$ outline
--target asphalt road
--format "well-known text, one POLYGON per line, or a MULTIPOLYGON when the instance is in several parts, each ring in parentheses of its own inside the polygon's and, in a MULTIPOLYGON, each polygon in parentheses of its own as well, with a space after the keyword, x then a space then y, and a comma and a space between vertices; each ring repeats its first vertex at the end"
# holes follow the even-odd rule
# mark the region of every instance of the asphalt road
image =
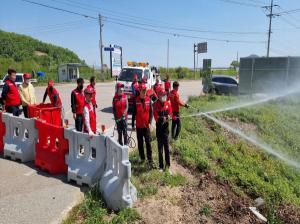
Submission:
MULTIPOLYGON (((39 170, 34 167, 33 163, 27 163, 23 164, 7 160, 0 157, 0 224, 14 224, 18 223, 27 224, 48 224, 60 223, 70 209, 80 201, 83 196, 83 193, 86 189, 75 186, 68 183, 65 175, 51 176, 46 173, 39 170)), ((97 101, 98 105, 97 114, 97 123, 99 128, 103 123, 107 128, 114 127, 111 104, 114 93, 114 83, 97 83, 97 101)), ((56 85, 60 94, 65 110, 65 116, 69 121, 70 124, 74 124, 71 111, 70 102, 70 93, 75 88, 75 84, 56 85)), ((187 100, 188 96, 193 95, 199 95, 201 91, 202 87, 201 81, 181 81, 180 91, 183 101, 187 100)), ((38 101, 41 102, 44 93, 45 87, 36 87, 36 93, 38 101)))

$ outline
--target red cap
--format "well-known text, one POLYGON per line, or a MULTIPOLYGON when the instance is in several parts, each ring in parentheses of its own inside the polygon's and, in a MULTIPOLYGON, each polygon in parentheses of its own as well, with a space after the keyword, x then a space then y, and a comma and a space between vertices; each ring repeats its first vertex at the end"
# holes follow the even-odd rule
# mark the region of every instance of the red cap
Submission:
POLYGON ((117 83, 116 87, 117 89, 124 88, 124 84, 122 83, 117 83))
POLYGON ((94 94, 94 88, 93 88, 90 86, 88 86, 84 91, 85 94, 94 94))
POLYGON ((51 87, 53 87, 54 83, 53 80, 49 80, 48 82, 48 86, 51 87))
POLYGON ((146 90, 147 88, 145 84, 143 83, 142 82, 139 86, 139 89, 142 90, 146 90))
POLYGON ((27 73, 24 73, 23 76, 24 79, 30 79, 31 78, 31 74, 27 73))
POLYGON ((161 96, 167 95, 167 93, 164 89, 161 89, 158 91, 158 95, 161 96))

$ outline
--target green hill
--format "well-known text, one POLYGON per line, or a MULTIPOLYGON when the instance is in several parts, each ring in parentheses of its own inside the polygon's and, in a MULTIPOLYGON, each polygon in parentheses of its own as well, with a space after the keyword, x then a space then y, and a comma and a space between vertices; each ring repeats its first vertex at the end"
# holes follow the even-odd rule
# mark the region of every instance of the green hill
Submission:
POLYGON ((47 75, 46 79, 50 78, 55 78, 57 71, 57 65, 65 63, 81 63, 85 65, 84 59, 82 60, 72 51, 68 49, 43 42, 28 36, 4 31, 0 30, 0 77, 7 73, 7 67, 12 67, 21 72, 44 71, 47 75))

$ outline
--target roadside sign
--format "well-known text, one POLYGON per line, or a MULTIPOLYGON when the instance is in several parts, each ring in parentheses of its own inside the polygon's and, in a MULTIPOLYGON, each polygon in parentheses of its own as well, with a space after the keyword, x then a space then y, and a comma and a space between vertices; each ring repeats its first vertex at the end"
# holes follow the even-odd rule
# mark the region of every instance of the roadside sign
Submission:
POLYGON ((114 51, 114 48, 112 47, 104 47, 104 51, 114 51))
POLYGON ((114 46, 113 48, 111 44, 109 48, 107 48, 110 52, 110 58, 111 72, 111 76, 116 78, 120 75, 122 68, 122 47, 117 45, 112 45, 114 46))
POLYGON ((212 59, 203 59, 203 70, 206 71, 211 71, 211 69, 212 59))
POLYGON ((197 47, 197 51, 198 55, 200 53, 207 53, 207 42, 202 42, 204 43, 198 43, 197 47))

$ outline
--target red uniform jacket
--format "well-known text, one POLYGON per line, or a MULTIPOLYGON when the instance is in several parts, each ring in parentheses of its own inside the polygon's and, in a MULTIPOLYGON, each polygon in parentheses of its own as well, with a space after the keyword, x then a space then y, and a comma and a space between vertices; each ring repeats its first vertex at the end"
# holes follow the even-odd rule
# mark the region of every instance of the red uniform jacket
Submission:
POLYGON ((78 114, 83 114, 83 110, 85 103, 85 98, 83 92, 84 91, 79 91, 77 88, 72 91, 72 94, 73 92, 75 99, 75 103, 74 101, 75 105, 74 104, 75 108, 75 113, 78 114))
POLYGON ((113 107, 114 115, 116 119, 120 119, 123 115, 125 111, 126 111, 126 113, 125 115, 127 120, 128 115, 127 111, 125 110, 127 109, 127 96, 124 94, 121 95, 123 96, 118 96, 116 93, 113 99, 113 107))
POLYGON ((166 80, 164 83, 165 89, 165 91, 169 92, 171 87, 171 85, 170 81, 166 80))
MULTIPOLYGON (((91 130, 95 133, 96 133, 96 117, 94 107, 89 104, 90 103, 85 102, 85 103, 84 107, 88 107, 87 108, 89 112, 89 118, 91 130)), ((84 124, 84 132, 88 133, 87 127, 85 126, 85 122, 84 124)))
POLYGON ((94 107, 95 106, 97 105, 96 100, 96 90, 95 86, 94 86, 90 84, 86 87, 89 88, 90 88, 90 87, 94 89, 94 93, 92 98, 91 101, 94 107))
POLYGON ((53 89, 51 93, 48 86, 47 88, 47 93, 49 98, 52 105, 54 106, 54 96, 57 95, 57 101, 56 105, 57 107, 61 107, 62 105, 62 103, 58 92, 53 86, 53 89))
POLYGON ((154 117, 156 121, 157 123, 159 119, 160 118, 165 117, 172 116, 172 109, 170 101, 167 101, 163 103, 159 100, 158 100, 154 103, 153 108, 154 113, 154 117))
POLYGON ((136 99, 135 106, 133 114, 133 121, 132 121, 133 123, 135 119, 136 121, 136 128, 148 128, 151 126, 149 125, 152 119, 152 107, 151 100, 149 96, 145 96, 144 100, 143 100, 138 96, 136 99))
POLYGON ((170 93, 169 96, 171 103, 172 107, 172 111, 176 113, 178 113, 180 109, 180 107, 186 106, 185 105, 185 103, 181 101, 179 96, 178 91, 177 91, 173 89, 170 93))
POLYGON ((8 85, 9 89, 9 92, 8 90, 5 100, 5 105, 6 107, 13 106, 19 106, 21 103, 21 101, 18 89, 15 83, 8 79, 4 82, 8 85))

